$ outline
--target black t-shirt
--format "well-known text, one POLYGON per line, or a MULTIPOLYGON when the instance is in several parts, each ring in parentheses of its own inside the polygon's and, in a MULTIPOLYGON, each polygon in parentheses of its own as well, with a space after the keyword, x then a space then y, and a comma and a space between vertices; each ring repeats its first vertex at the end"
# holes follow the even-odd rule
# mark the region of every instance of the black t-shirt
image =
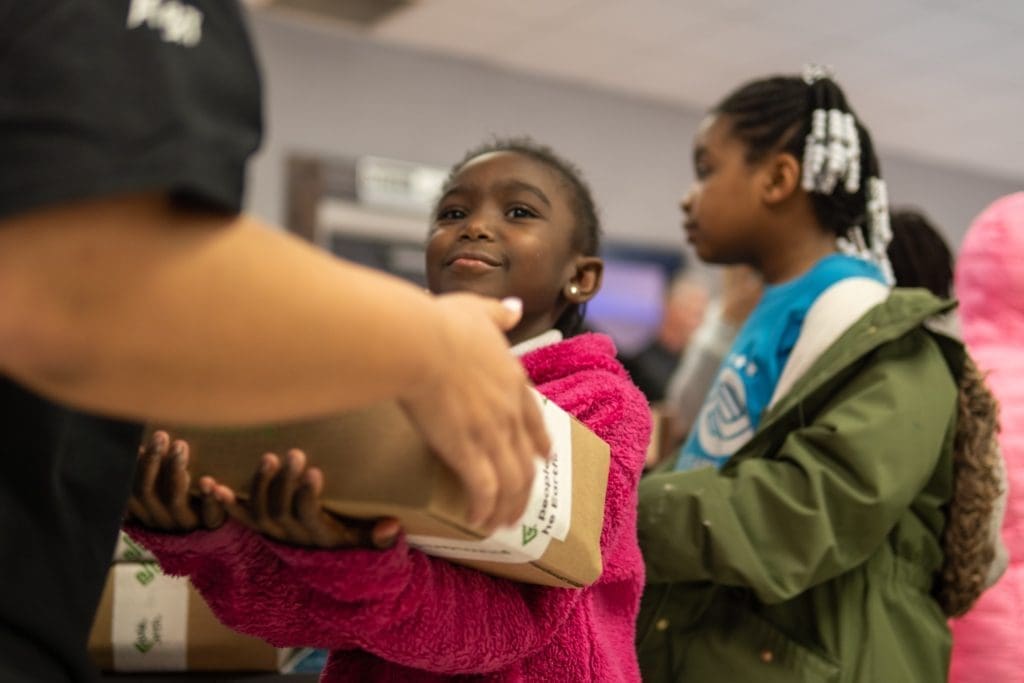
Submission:
POLYGON ((35 207, 73 199, 144 190, 164 190, 234 211, 240 209, 246 159, 258 146, 261 133, 260 83, 249 40, 237 2, 231 0, 0 0, 0 217, 35 207))
MULTIPOLYGON (((187 202, 236 213, 241 205, 246 160, 258 145, 261 133, 260 81, 240 9, 233 0, 0 0, 0 218, 71 200, 158 189, 187 202)), ((0 375, 0 604, 0 682, 88 680, 96 675, 85 654, 85 644, 111 557, 132 476, 140 426, 84 414, 50 402, 0 375)))

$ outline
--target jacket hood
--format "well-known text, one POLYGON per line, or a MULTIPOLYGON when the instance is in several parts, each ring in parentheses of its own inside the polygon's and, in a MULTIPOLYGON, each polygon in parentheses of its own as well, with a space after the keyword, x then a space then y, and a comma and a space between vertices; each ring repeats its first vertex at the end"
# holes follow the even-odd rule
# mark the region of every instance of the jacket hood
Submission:
POLYGON ((960 311, 965 341, 972 347, 979 345, 1000 345, 1019 349, 1024 339, 1024 191, 1000 198, 983 211, 972 223, 962 244, 955 271, 955 288, 960 304, 960 311))

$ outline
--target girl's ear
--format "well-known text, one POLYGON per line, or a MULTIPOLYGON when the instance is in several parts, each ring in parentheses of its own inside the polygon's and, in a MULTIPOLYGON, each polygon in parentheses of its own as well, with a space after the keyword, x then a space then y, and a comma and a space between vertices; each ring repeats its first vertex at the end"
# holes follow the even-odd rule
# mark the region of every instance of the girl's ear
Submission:
POLYGON ((800 186, 801 180, 801 169, 799 161, 791 154, 787 152, 781 152, 773 155, 767 160, 765 170, 765 181, 762 187, 762 198, 768 205, 776 205, 783 202, 793 195, 800 186))
POLYGON ((603 273, 603 261, 599 257, 585 256, 578 256, 575 261, 575 272, 563 288, 563 295, 568 302, 576 304, 584 303, 593 298, 600 289, 603 273))

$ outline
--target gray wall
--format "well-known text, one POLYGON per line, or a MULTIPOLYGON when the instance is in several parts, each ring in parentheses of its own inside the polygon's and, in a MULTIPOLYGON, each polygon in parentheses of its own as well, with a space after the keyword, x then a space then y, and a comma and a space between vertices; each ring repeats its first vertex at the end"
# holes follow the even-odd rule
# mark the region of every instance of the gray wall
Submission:
MULTIPOLYGON (((601 207, 607 238, 673 247, 681 244, 678 200, 691 180, 689 141, 700 119, 701 112, 567 83, 540 79, 441 56, 375 44, 360 37, 308 27, 278 16, 254 15, 252 26, 264 70, 268 136, 250 171, 249 208, 274 224, 284 220, 284 165, 288 154, 297 151, 344 157, 370 154, 447 167, 488 136, 528 133, 578 163, 586 173, 601 207)), ((1009 180, 889 154, 880 149, 893 203, 911 203, 921 207, 945 230, 955 247, 972 217, 998 196, 1024 188, 1024 177, 1009 180)), ((736 84, 723 83, 723 93, 736 84)))

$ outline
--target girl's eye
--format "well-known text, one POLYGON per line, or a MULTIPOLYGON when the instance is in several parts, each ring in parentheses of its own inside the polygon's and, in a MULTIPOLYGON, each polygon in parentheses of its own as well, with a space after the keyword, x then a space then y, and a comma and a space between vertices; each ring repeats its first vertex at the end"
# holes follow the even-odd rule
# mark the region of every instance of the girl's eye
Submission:
POLYGON ((466 214, 462 209, 453 207, 449 208, 444 208, 438 211, 437 220, 456 220, 464 218, 466 214))
POLYGON ((703 179, 707 177, 711 172, 711 168, 707 164, 703 163, 695 164, 695 174, 698 179, 703 179))
POLYGON ((517 207, 512 207, 507 211, 507 215, 511 218, 519 219, 536 217, 538 215, 529 208, 521 206, 515 206, 517 207))

